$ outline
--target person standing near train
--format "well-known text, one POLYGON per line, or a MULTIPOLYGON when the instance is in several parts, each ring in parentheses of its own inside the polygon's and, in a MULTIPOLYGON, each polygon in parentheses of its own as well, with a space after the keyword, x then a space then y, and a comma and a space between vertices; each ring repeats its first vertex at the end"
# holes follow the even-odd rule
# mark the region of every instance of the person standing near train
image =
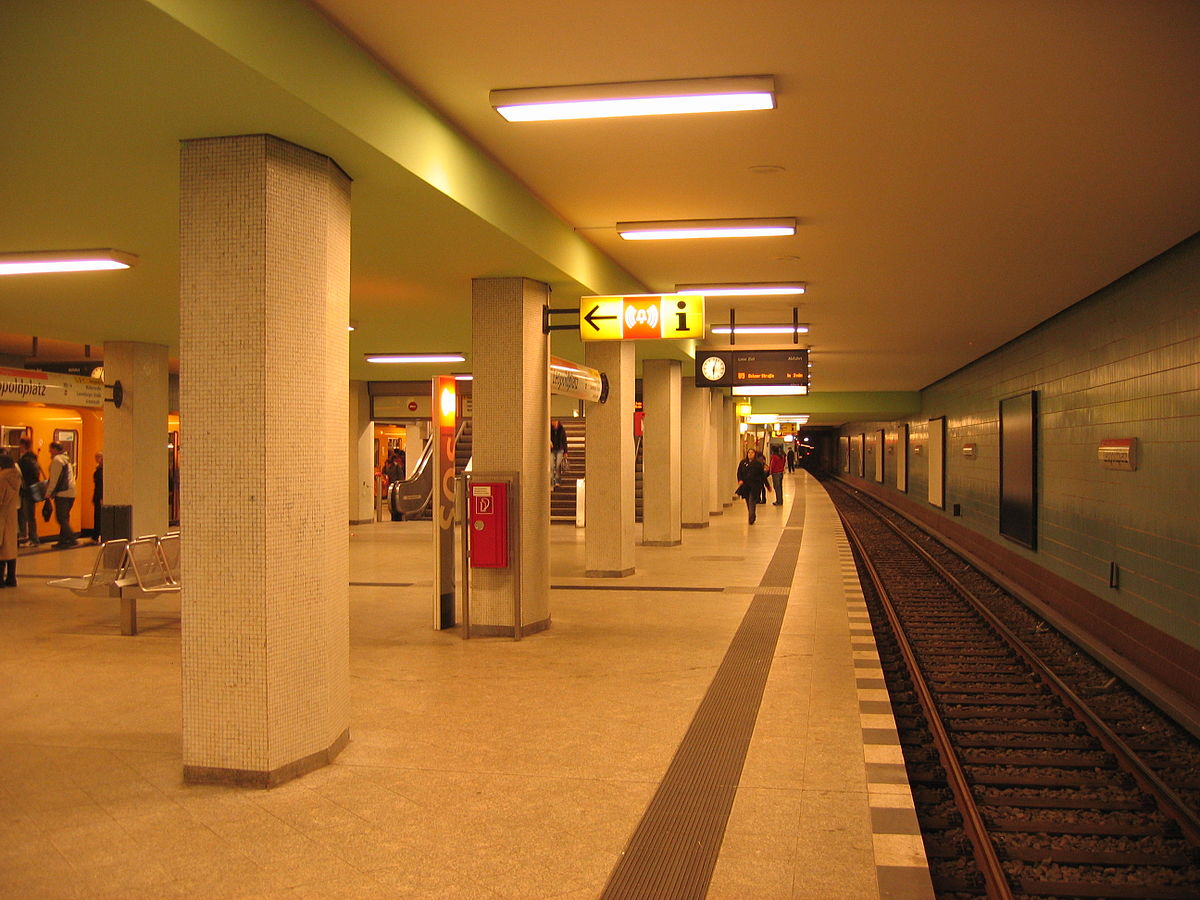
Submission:
POLYGON ((18 551, 19 515, 22 497, 23 481, 19 470, 8 453, 0 453, 0 587, 13 587, 17 585, 15 574, 18 551))
POLYGON ((21 504, 19 522, 23 538, 29 546, 37 547, 41 542, 38 534, 37 503, 44 497, 40 496, 44 489, 40 486, 44 477, 30 438, 24 437, 19 439, 20 456, 17 463, 22 481, 21 492, 21 504))
POLYGON ((94 527, 93 538, 96 543, 102 542, 101 511, 103 503, 103 453, 97 452, 94 456, 96 467, 93 472, 93 494, 92 498, 94 527))
POLYGON ((781 446, 773 445, 771 451, 769 470, 775 494, 774 506, 783 505, 783 475, 786 465, 781 446))
POLYGON ((58 442, 52 442, 49 446, 53 455, 47 485, 47 499, 53 501, 55 517, 60 527, 59 537, 54 546, 59 549, 75 546, 78 542, 70 523, 70 513, 76 497, 76 484, 74 470, 62 444, 58 442))

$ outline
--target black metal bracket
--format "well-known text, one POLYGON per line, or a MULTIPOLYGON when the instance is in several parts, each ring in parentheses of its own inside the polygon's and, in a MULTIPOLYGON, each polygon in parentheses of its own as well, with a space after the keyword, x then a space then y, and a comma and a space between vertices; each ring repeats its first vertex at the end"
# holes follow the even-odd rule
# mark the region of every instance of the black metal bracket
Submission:
POLYGON ((558 325, 554 325, 550 324, 550 316, 555 315, 574 313, 578 315, 580 310, 576 307, 568 308, 552 308, 543 305, 543 333, 548 334, 552 331, 567 330, 578 330, 578 321, 574 324, 558 325))
POLYGON ((111 391, 110 395, 104 398, 105 402, 109 402, 113 403, 114 407, 118 409, 122 407, 124 394, 122 382, 118 379, 113 385, 105 385, 105 388, 111 391))

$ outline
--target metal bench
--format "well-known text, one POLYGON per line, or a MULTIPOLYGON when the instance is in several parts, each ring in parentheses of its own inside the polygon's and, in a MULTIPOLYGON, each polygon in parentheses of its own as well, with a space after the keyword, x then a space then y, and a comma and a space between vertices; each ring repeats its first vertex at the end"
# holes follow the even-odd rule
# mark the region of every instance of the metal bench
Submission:
POLYGON ((114 583, 124 576, 125 560, 125 552, 129 542, 124 539, 113 539, 103 543, 98 551, 91 571, 88 575, 51 580, 48 585, 70 590, 80 596, 109 596, 114 583))
POLYGON ((125 563, 122 575, 112 583, 112 593, 120 598, 121 614, 121 631, 123 635, 137 635, 137 603, 139 599, 180 592, 178 577, 178 533, 160 538, 152 536, 141 537, 129 543, 125 550, 125 563), (167 548, 163 549, 162 542, 167 542, 167 548), (174 567, 169 563, 168 558, 174 561, 174 567))

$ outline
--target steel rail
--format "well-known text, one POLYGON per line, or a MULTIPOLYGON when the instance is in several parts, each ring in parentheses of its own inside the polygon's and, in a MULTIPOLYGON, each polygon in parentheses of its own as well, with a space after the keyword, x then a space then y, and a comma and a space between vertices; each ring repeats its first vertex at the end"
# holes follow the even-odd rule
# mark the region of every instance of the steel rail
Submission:
POLYGON ((986 895, 993 900, 1011 900, 1013 893, 961 765, 916 658, 915 653, 908 641, 883 580, 866 552, 863 542, 846 517, 839 511, 843 528, 856 549, 878 594, 911 677, 914 689, 932 734, 934 744, 947 776, 947 780, 963 819, 964 831, 975 852, 975 859, 985 883, 986 895))
MULTIPOLYGON (((1153 771, 1132 748, 1103 721, 1096 712, 1051 669, 1028 644, 982 602, 974 593, 927 551, 901 532, 895 524, 882 516, 878 517, 899 537, 906 542, 982 617, 1010 644, 1066 705, 1076 713, 1100 743, 1138 783, 1140 787, 1155 799, 1163 813, 1176 821, 1190 842, 1200 845, 1200 816, 1153 771)), ((870 510, 857 496, 853 498, 870 510)))

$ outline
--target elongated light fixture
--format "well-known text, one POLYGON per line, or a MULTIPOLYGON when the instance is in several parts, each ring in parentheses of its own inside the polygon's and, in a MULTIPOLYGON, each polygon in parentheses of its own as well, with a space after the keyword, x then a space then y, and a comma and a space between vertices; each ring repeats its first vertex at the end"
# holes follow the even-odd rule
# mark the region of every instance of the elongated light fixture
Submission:
POLYGON ((790 236, 796 233, 796 218, 752 218, 745 219, 677 220, 671 221, 625 222, 617 223, 616 228, 620 236, 626 240, 669 240, 703 238, 790 236))
POLYGON ((728 77, 526 88, 490 91, 490 102, 500 115, 510 122, 546 121, 773 109, 775 105, 773 76, 735 76, 728 77))
POLYGON ((11 252, 0 253, 0 275, 31 274, 125 269, 137 264, 137 255, 114 249, 11 252))
POLYGON ((796 333, 803 334, 809 333, 809 326, 805 324, 737 324, 733 326, 727 325, 713 325, 709 327, 710 333, 717 334, 792 334, 796 333))
POLYGON ((709 297, 732 296, 781 296, 800 295, 806 293, 806 284, 802 282, 756 282, 748 283, 675 284, 675 292, 681 294, 697 294, 709 297))
POLYGON ((755 386, 736 386, 732 388, 732 394, 740 396, 781 396, 804 395, 808 394, 808 387, 803 385, 759 385, 755 386))
POLYGON ((375 353, 365 355, 366 362, 375 363, 404 363, 423 364, 461 362, 465 361, 465 356, 460 353, 425 353, 385 354, 375 353))

